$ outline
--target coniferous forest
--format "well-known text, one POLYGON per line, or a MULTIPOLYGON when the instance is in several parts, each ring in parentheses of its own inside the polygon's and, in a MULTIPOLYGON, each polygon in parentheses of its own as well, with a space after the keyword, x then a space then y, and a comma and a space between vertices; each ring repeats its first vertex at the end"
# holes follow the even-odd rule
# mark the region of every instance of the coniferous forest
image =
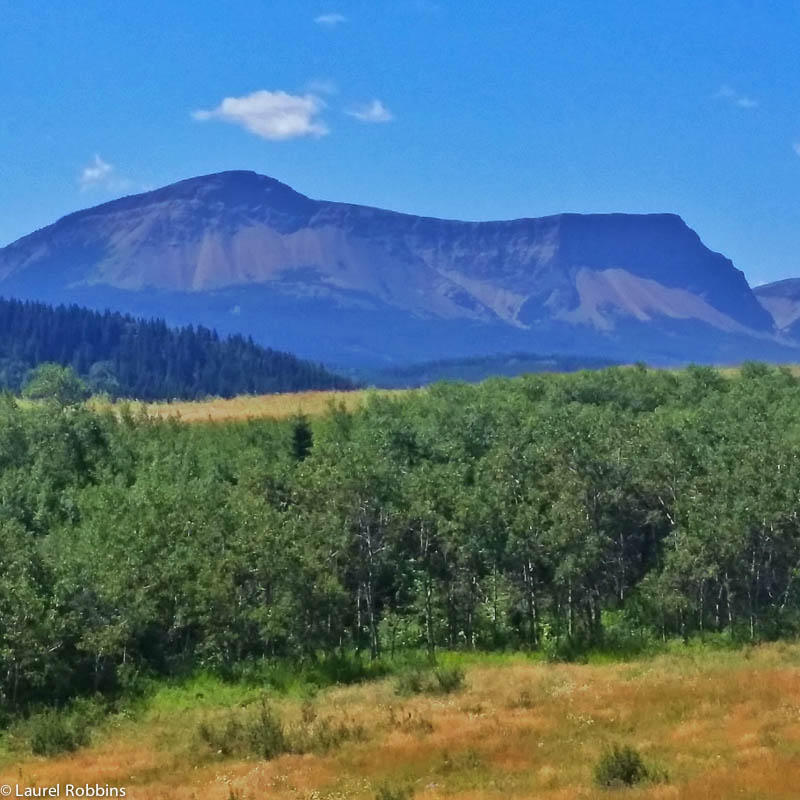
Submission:
POLYGON ((0 387, 16 392, 24 384, 31 369, 42 363, 52 362, 73 368, 94 392, 144 400, 191 399, 208 396, 231 397, 240 394, 254 394, 324 389, 352 388, 351 382, 329 372, 319 365, 298 359, 290 354, 258 346, 250 339, 238 335, 225 338, 202 326, 173 329, 160 320, 142 320, 116 312, 100 313, 76 306, 50 306, 41 303, 0 298, 0 387))
POLYGON ((632 368, 487 381, 479 386, 441 383, 420 392, 373 397, 356 412, 333 409, 323 418, 192 425, 130 413, 96 414, 80 406, 21 408, 6 395, 0 414, 0 698, 7 709, 61 701, 84 693, 117 691, 137 675, 168 676, 204 668, 229 675, 264 659, 312 660, 357 652, 364 659, 413 651, 431 655, 440 649, 531 650, 566 659, 595 646, 634 651, 666 640, 708 637, 751 642, 795 635, 800 627, 800 381, 788 370, 747 363, 735 377, 701 366, 677 372, 632 368))

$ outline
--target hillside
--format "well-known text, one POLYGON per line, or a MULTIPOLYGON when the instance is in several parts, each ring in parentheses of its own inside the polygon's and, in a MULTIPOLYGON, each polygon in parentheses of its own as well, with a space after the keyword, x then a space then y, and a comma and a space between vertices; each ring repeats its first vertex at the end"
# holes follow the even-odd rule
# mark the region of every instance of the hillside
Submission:
POLYGON ((754 292, 758 300, 768 313, 772 316, 777 329, 795 338, 800 338, 800 279, 787 279, 756 287, 754 292))
POLYGON ((18 391, 30 369, 41 363, 52 362, 72 366, 89 384, 93 391, 144 400, 214 396, 230 397, 238 394, 295 391, 310 389, 348 389, 352 383, 315 364, 300 360, 289 354, 261 347, 241 336, 221 338, 214 331, 201 327, 169 328, 163 321, 138 319, 118 313, 99 313, 75 306, 52 307, 41 303, 0 299, 0 387, 18 391))
POLYGON ((363 367, 519 352, 554 352, 619 360, 686 361, 738 361, 744 358, 797 359, 791 343, 776 341, 773 321, 730 260, 704 246, 697 234, 675 215, 573 214, 492 222, 442 220, 341 203, 313 200, 273 179, 250 172, 228 172, 200 177, 77 212, 0 250, 0 290, 23 297, 74 302, 165 318, 177 324, 201 323, 225 332, 241 332, 267 344, 339 365, 363 367))

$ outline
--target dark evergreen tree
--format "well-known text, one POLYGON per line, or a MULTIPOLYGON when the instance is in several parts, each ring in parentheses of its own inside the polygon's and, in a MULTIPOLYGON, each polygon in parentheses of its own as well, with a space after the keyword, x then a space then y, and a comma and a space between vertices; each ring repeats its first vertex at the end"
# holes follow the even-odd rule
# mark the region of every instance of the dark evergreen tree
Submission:
POLYGON ((251 339, 236 335, 221 339, 216 332, 202 327, 169 328, 162 320, 144 320, 114 312, 100 313, 76 306, 53 307, 41 303, 0 299, 0 387, 18 392, 26 382, 28 372, 43 363, 49 362, 74 369, 94 392, 143 400, 175 399, 194 399, 207 396, 231 397, 240 394, 274 393, 318 389, 347 389, 353 386, 349 380, 331 373, 320 365, 299 359, 290 354, 258 346, 251 339))

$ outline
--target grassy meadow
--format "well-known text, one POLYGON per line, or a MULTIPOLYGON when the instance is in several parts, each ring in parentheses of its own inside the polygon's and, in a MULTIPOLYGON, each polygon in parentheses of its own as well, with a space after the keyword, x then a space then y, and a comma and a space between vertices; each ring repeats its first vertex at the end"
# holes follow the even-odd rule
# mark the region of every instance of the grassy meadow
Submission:
MULTIPOLYGON (((165 419, 175 418, 185 422, 222 422, 261 419, 286 419, 297 415, 320 416, 328 412, 331 407, 342 407, 349 412, 362 407, 370 396, 390 393, 378 390, 353 390, 349 391, 319 391, 258 395, 242 395, 232 398, 213 398, 197 401, 180 401, 134 404, 134 408, 143 408, 149 416, 165 419)), ((97 410, 104 410, 110 405, 102 400, 92 400, 89 405, 97 410)), ((109 406, 117 409, 123 404, 119 402, 109 406)), ((403 390, 392 390, 396 393, 403 390)))
POLYGON ((139 800, 260 798, 453 798, 632 798, 741 798, 773 800, 796 798, 800 775, 800 644, 771 644, 736 651, 677 646, 672 652, 632 661, 573 664, 543 663, 522 655, 444 655, 443 664, 464 669, 464 687, 445 694, 402 692, 404 681, 396 676, 319 690, 300 685, 268 694, 270 711, 288 733, 306 742, 301 752, 265 758, 241 745, 235 721, 259 716, 264 691, 253 683, 226 684, 208 676, 161 688, 138 703, 105 719, 85 749, 46 759, 13 752, 13 737, 7 738, 0 768, 0 783, 43 786, 73 782, 127 787, 127 796, 139 800), (596 785, 593 766, 613 744, 634 746, 652 775, 632 788, 608 789, 596 785))
MULTIPOLYGON (((134 402, 133 407, 144 409, 149 416, 165 419, 175 418, 185 422, 222 422, 264 419, 287 419, 298 415, 323 416, 333 407, 341 407, 350 412, 362 408, 371 397, 383 396, 390 397, 423 392, 425 389, 356 389, 345 391, 325 390, 256 395, 241 395, 231 398, 214 397, 202 400, 143 403, 134 402)), ((110 404, 94 397, 88 404, 92 409, 101 410, 129 405, 131 401, 120 401, 110 404)), ((738 377, 740 373, 739 367, 723 367, 716 370, 721 376, 731 379, 738 377)), ((800 377, 800 365, 786 367, 794 377, 800 377)))

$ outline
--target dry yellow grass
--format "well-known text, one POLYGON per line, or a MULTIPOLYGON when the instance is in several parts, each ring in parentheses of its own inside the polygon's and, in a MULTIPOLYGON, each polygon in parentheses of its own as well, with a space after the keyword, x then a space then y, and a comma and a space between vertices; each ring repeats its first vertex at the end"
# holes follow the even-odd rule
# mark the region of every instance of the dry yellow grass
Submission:
POLYGON ((216 398, 204 401, 148 404, 147 409, 149 414, 162 417, 176 416, 185 421, 191 422, 241 420, 263 418, 284 419, 296 414, 317 415, 325 413, 330 406, 342 404, 348 410, 353 410, 364 403, 367 393, 363 391, 337 392, 312 391, 308 392, 253 396, 240 396, 229 399, 216 398))
MULTIPOLYGON (((321 391, 260 395, 242 395, 230 399, 216 398, 198 401, 182 401, 151 403, 128 403, 135 409, 144 408, 149 415, 167 419, 173 417, 188 422, 218 422, 264 418, 283 419, 299 414, 314 416, 323 415, 333 405, 343 405, 346 410, 351 411, 362 406, 371 394, 391 395, 423 390, 398 389, 394 390, 371 390, 321 391)), ((118 408, 120 403, 110 404, 92 398, 88 403, 97 411, 118 408)), ((738 377, 739 367, 725 367, 717 369, 724 377, 731 378, 738 377)), ((800 364, 789 367, 793 375, 800 377, 800 364)), ((25 406, 30 405, 30 401, 19 401, 25 406)))
MULTIPOLYGON (((226 709, 152 709, 140 719, 108 727, 99 743, 72 756, 48 760, 29 758, 0 771, 0 783, 45 786, 68 782, 122 785, 135 800, 259 798, 334 800, 340 798, 373 798, 379 785, 412 786, 419 800, 492 798, 593 799, 614 797, 721 800, 727 798, 778 800, 800 797, 800 645, 772 645, 737 654, 663 656, 649 661, 599 666, 533 664, 520 658, 503 665, 479 665, 468 669, 466 690, 446 697, 397 698, 391 681, 327 690, 316 701, 318 713, 362 723, 368 735, 363 741, 350 742, 324 755, 285 755, 270 761, 223 759, 207 751, 193 732, 201 719, 227 714, 226 709), (648 762, 668 772, 668 780, 618 792, 593 787, 592 768, 605 747, 614 742, 635 745, 648 762)), ((278 704, 285 720, 300 716, 300 701, 283 700, 278 704)))
MULTIPOLYGON (((228 399, 217 398, 200 401, 178 401, 166 403, 133 404, 133 408, 144 408, 149 415, 164 418, 174 417, 187 422, 218 422, 264 418, 283 419, 299 414, 317 416, 326 413, 331 406, 343 406, 346 410, 351 411, 363 405, 371 394, 389 394, 394 392, 370 390, 348 391, 317 391, 264 395, 243 395, 228 399)), ((101 410, 109 407, 96 402, 92 407, 101 410)), ((110 407, 116 408, 118 404, 110 407)))

